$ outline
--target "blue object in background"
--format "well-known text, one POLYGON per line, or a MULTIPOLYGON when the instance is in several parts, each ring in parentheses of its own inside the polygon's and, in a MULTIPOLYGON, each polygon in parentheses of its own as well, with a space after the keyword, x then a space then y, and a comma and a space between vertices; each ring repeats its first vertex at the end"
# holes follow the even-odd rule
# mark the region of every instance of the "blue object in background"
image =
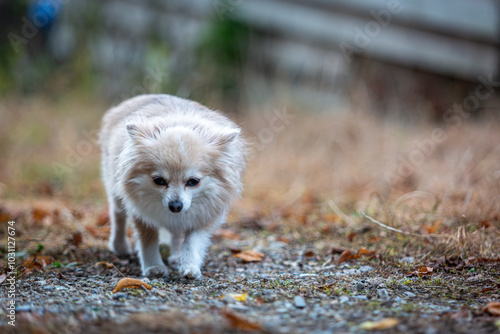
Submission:
POLYGON ((50 29, 59 14, 62 5, 58 2, 53 0, 36 0, 31 2, 28 8, 28 16, 31 22, 36 25, 39 29, 46 30, 50 29))

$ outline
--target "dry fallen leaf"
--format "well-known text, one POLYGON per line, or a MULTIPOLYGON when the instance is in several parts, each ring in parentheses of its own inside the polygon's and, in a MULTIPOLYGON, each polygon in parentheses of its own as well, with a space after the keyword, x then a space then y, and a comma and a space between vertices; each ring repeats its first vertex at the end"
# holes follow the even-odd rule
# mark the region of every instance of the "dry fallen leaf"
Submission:
POLYGON ((308 250, 304 252, 303 256, 306 257, 311 257, 315 256, 315 254, 313 250, 308 250))
MULTIPOLYGON (((110 231, 110 226, 85 226, 86 230, 89 234, 98 239, 107 240, 109 239, 110 231)), ((133 235, 133 230, 129 228, 128 230, 127 228, 127 236, 130 237, 133 235)))
POLYGON ((423 266, 417 271, 414 271, 407 274, 407 276, 412 276, 417 275, 420 277, 428 275, 431 275, 433 272, 433 267, 429 267, 423 266))
POLYGON ((108 209, 104 210, 106 211, 101 212, 101 213, 98 218, 96 224, 98 226, 102 226, 106 225, 110 221, 108 209))
POLYGON ((14 218, 13 214, 7 209, 3 207, 0 207, 0 222, 7 222, 13 220, 14 218))
POLYGON ((289 244, 291 241, 291 239, 287 237, 280 236, 275 240, 289 244))
POLYGON ((424 266, 419 269, 418 274, 420 276, 428 275, 432 274, 433 270, 433 268, 431 267, 426 267, 424 266))
POLYGON ((471 263, 477 262, 484 263, 493 263, 500 262, 500 258, 486 258, 482 257, 478 258, 472 257, 468 259, 468 262, 471 263))
POLYGON ((130 278, 126 277, 128 278, 123 278, 119 281, 118 282, 116 286, 111 292, 116 293, 121 290, 125 288, 136 288, 143 287, 149 290, 153 289, 152 288, 151 286, 144 282, 138 279, 132 278, 130 278))
POLYGON ((114 265, 112 263, 104 261, 100 261, 102 262, 98 262, 93 265, 96 267, 105 267, 109 269, 114 267, 114 265))
POLYGON ((500 302, 496 301, 495 301, 488 303, 483 309, 483 311, 495 316, 500 316, 500 302))
POLYGON ((341 254, 347 250, 347 249, 343 247, 338 247, 334 246, 330 249, 330 253, 333 254, 341 254))
POLYGON ((377 321, 368 321, 364 322, 360 325, 360 329, 367 330, 383 330, 392 328, 396 326, 399 322, 397 319, 393 318, 387 318, 377 321))
POLYGON ((5 274, 1 274, 3 275, 0 275, 0 284, 1 284, 6 280, 7 276, 5 274))
POLYGON ((351 232, 348 236, 347 234, 347 238, 349 242, 353 242, 354 238, 359 234, 355 232, 351 232))
POLYGON ((42 221, 43 219, 51 214, 49 210, 39 205, 32 208, 32 216, 35 221, 38 222, 42 221))
POLYGON ((437 231, 442 221, 442 219, 438 219, 434 224, 435 225, 429 226, 424 226, 426 231, 430 234, 434 234, 438 232, 437 231))
POLYGON ((332 213, 328 213, 330 214, 325 214, 323 217, 323 219, 329 222, 331 222, 336 223, 341 222, 342 219, 337 215, 332 213))
POLYGON ((358 250, 358 254, 361 255, 373 255, 377 252, 375 251, 371 251, 364 247, 362 247, 362 248, 358 250))
POLYGON ((43 182, 38 182, 35 187, 35 191, 40 194, 48 197, 53 196, 54 192, 54 188, 52 184, 50 182, 46 181, 41 181, 43 182))
POLYGON ((369 238, 369 243, 376 243, 382 240, 382 238, 380 237, 374 236, 369 238))
POLYGON ((39 268, 43 269, 48 265, 53 263, 55 259, 50 256, 41 255, 37 255, 35 260, 34 254, 30 256, 23 262, 23 266, 29 269, 32 269, 36 267, 39 268))
POLYGON ((358 254, 354 254, 349 250, 345 250, 341 255, 338 261, 338 265, 339 264, 345 261, 358 258, 361 256, 358 254))
POLYGON ((80 245, 83 241, 83 236, 81 232, 74 232, 70 238, 66 241, 71 245, 77 246, 80 245))
POLYGON ((91 235, 96 238, 106 240, 109 238, 110 231, 110 227, 108 226, 97 227, 91 226, 86 226, 86 231, 91 235))
POLYGON ((236 314, 231 312, 226 309, 225 309, 221 311, 221 315, 226 319, 229 321, 231 327, 235 329, 245 331, 249 331, 260 330, 261 328, 260 324, 252 322, 236 314))
POLYGON ((228 247, 228 248, 231 252, 233 254, 237 254, 242 252, 242 249, 237 247, 231 246, 228 247))
POLYGON ((232 256, 234 257, 242 259, 245 262, 257 262, 261 261, 264 255, 262 253, 250 250, 245 250, 247 251, 243 251, 232 256))
POLYGON ((213 237, 218 239, 222 239, 239 240, 240 238, 240 236, 236 233, 228 229, 217 229, 214 234, 213 237))
POLYGON ((486 229, 492 226, 494 226, 493 222, 489 220, 485 220, 480 223, 482 229, 486 229))
POLYGON ((229 295, 236 299, 237 301, 244 302, 248 299, 247 298, 248 293, 238 294, 229 293, 229 295))

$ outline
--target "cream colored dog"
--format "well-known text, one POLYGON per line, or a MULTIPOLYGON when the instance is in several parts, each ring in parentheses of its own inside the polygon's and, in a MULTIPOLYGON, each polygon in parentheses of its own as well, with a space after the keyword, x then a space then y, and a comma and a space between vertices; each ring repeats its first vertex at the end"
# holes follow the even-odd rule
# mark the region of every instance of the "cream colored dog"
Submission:
POLYGON ((109 248, 121 256, 131 252, 126 236, 126 218, 133 220, 136 228, 137 249, 144 276, 166 276, 168 272, 159 252, 158 229, 167 228, 172 236, 171 254, 168 259, 170 265, 178 268, 182 275, 193 278, 202 278, 200 269, 210 243, 210 238, 216 228, 225 221, 226 215, 233 201, 240 194, 242 186, 241 179, 245 163, 245 143, 240 134, 240 129, 228 118, 195 102, 167 95, 143 95, 128 100, 109 110, 104 116, 100 137, 102 152, 102 175, 108 197, 111 226, 109 248))

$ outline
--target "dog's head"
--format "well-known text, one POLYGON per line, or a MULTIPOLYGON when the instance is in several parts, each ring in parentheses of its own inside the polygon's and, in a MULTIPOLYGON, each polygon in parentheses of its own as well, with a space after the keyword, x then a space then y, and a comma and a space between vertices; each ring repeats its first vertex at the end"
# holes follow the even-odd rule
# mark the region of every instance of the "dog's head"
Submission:
POLYGON ((127 173, 125 186, 127 193, 143 205, 145 210, 158 210, 159 203, 168 214, 175 214, 184 213, 197 204, 207 207, 207 201, 228 201, 228 196, 235 190, 235 186, 231 180, 234 167, 230 167, 231 143, 237 139, 241 131, 237 128, 216 126, 199 122, 191 125, 166 123, 162 118, 157 119, 140 119, 127 124, 127 131, 131 141, 127 173))

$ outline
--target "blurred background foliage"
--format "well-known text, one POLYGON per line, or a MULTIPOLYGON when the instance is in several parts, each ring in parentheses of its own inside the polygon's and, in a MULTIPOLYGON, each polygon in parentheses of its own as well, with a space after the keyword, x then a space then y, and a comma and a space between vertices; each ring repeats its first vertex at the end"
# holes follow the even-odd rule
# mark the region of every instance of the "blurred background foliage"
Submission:
POLYGON ((138 8, 147 8, 147 12, 124 21, 122 26, 114 26, 105 17, 113 15, 117 7, 125 13, 129 10, 130 3, 117 1, 113 4, 73 0, 68 2, 23 0, 14 2, 0 1, 0 11, 2 16, 0 51, 0 93, 4 96, 15 94, 27 96, 41 93, 54 98, 59 98, 70 92, 92 96, 115 103, 139 94, 154 93, 170 93, 204 101, 225 101, 234 108, 240 96, 240 86, 249 33, 248 26, 231 18, 202 22, 195 22, 196 36, 185 40, 181 32, 174 37, 162 35, 157 28, 163 18, 158 16, 155 9, 139 3, 133 4, 138 8), (127 35, 137 24, 145 26, 135 35, 127 35), (177 48, 175 52, 170 51, 173 47, 177 48))
MULTIPOLYGON (((473 106, 467 120, 484 118, 498 122, 498 64, 500 3, 488 0, 477 1, 457 0, 452 5, 443 0, 386 1, 378 0, 355 1, 345 0, 322 1, 240 0, 120 0, 96 1, 74 0, 0 0, 0 146, 5 158, 0 167, 1 182, 10 186, 14 181, 30 189, 70 189, 73 183, 84 186, 72 192, 100 191, 97 143, 92 142, 90 153, 75 152, 79 144, 89 140, 83 132, 97 132, 102 115, 107 108, 135 95, 150 93, 166 93, 196 100, 211 107, 234 113, 233 117, 246 126, 250 139, 258 144, 271 119, 284 111, 296 115, 317 116, 323 114, 345 116, 346 128, 339 133, 349 139, 333 137, 310 145, 327 145, 321 155, 338 154, 355 140, 361 118, 385 122, 373 127, 373 138, 378 138, 381 126, 394 126, 394 139, 399 142, 408 133, 427 123, 450 127, 449 114, 455 104, 461 105, 480 88, 484 94, 484 82, 490 82, 486 97, 473 106), (69 171, 55 167, 53 163, 62 163, 69 171)), ((403 183, 414 188, 419 184, 409 176, 403 183)), ((396 153, 386 164, 397 165, 399 157, 396 153)), ((285 173, 278 173, 284 184, 291 182, 285 173)), ((294 147, 301 147, 298 139, 292 140, 294 147)), ((279 133, 272 133, 271 141, 277 140, 279 133)), ((331 168, 330 161, 322 167, 331 168)))
MULTIPOLYGON (((298 109, 335 112, 364 108, 377 113, 411 120, 429 118, 439 121, 450 105, 465 98, 478 82, 479 77, 498 76, 499 4, 494 1, 486 0, 475 2, 460 0, 451 5, 443 1, 349 1, 345 0, 284 2, 279 0, 248 2, 237 0, 142 1, 128 0, 93 1, 73 0, 30 0, 4 1, 0 2, 1 27, 0 56, 0 94, 39 94, 59 98, 70 92, 77 92, 115 103, 138 94, 163 92, 197 100, 213 106, 238 111, 267 102, 272 104, 279 100, 294 104, 298 109)), ((491 98, 477 111, 490 108, 491 98)))

